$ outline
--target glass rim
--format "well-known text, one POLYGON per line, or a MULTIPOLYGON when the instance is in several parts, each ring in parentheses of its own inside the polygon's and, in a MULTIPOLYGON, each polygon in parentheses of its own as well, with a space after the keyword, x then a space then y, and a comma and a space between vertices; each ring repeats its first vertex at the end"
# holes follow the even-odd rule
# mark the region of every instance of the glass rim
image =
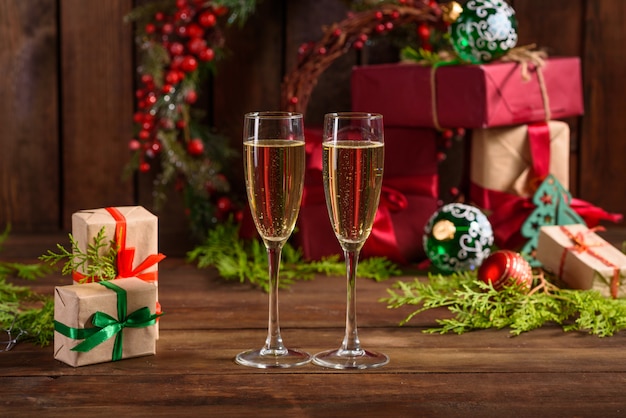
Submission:
POLYGON ((251 112, 245 114, 244 117, 250 119, 256 119, 260 118, 269 119, 303 119, 303 114, 299 112, 281 111, 255 111, 251 112))
POLYGON ((379 113, 369 112, 347 111, 342 112, 332 112, 325 115, 326 118, 335 118, 340 119, 344 118, 349 119, 382 119, 383 115, 379 113))

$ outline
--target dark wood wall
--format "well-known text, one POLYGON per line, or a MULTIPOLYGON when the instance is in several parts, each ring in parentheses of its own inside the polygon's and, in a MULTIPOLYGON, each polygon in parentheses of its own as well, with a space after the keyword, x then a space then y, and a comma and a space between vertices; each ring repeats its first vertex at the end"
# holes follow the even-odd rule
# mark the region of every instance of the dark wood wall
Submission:
MULTIPOLYGON (((10 221, 14 230, 28 232, 68 230, 71 213, 78 209, 139 203, 151 208, 151 183, 148 177, 122 182, 122 170, 128 159, 127 144, 132 135, 134 52, 132 28, 121 19, 136 3, 132 0, 87 1, 83 0, 0 0, 0 178, 0 228, 10 221)), ((550 55, 574 55, 582 57, 586 113, 583 117, 568 120, 572 127, 571 181, 573 194, 614 212, 626 213, 626 195, 624 186, 626 143, 625 103, 626 91, 626 59, 622 49, 626 43, 626 2, 619 0, 511 0, 519 22, 519 44, 535 43, 548 49, 550 55)), ((279 108, 281 78, 295 63, 298 46, 303 42, 319 39, 323 25, 343 19, 347 11, 345 2, 338 0, 264 0, 258 2, 257 11, 243 28, 227 28, 226 41, 231 56, 220 63, 217 75, 206 88, 210 96, 209 111, 214 125, 239 144, 242 116, 246 111, 279 108)), ((362 63, 363 55, 349 53, 334 63, 320 79, 307 112, 307 124, 320 123, 324 112, 349 108, 349 79, 351 66, 362 63)), ((159 213, 162 232, 176 234, 187 229, 179 197, 173 195, 165 209, 159 213)), ((374 52, 368 59, 377 61, 374 52)))

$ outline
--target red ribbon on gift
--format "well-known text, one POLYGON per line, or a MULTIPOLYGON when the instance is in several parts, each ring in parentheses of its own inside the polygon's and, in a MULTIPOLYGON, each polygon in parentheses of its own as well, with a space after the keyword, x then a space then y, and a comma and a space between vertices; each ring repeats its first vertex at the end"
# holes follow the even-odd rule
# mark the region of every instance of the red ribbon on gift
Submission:
MULTIPOLYGON (((135 247, 126 247, 126 236, 127 226, 125 217, 116 207, 107 207, 106 209, 116 221, 115 236, 114 241, 118 248, 117 255, 117 274, 116 279, 121 278, 137 277, 147 282, 153 282, 157 281, 158 275, 157 271, 144 272, 149 268, 157 264, 166 257, 162 253, 147 256, 135 269, 133 265, 135 253, 135 247)), ((73 271, 73 280, 76 282, 83 282, 86 276, 78 271, 73 271)), ((96 278, 89 278, 86 282, 100 281, 96 278)))
MULTIPOLYGON (((524 241, 519 232, 523 223, 536 208, 531 197, 523 197, 510 193, 489 189, 470 183, 470 193, 474 202, 479 206, 485 209, 494 211, 488 218, 494 230, 494 237, 498 245, 503 248, 515 248, 524 241)), ((531 188, 536 189, 549 174, 550 156, 550 144, 551 140, 549 126, 546 122, 528 124, 528 138, 532 161, 531 188)), ((609 213, 600 208, 580 199, 573 198, 570 203, 570 207, 583 218, 588 227, 596 227, 601 220, 616 222, 622 221, 622 215, 609 213)))
MULTIPOLYGON (((610 285, 610 291, 612 298, 616 299, 618 296, 620 280, 619 279, 620 271, 619 267, 601 255, 592 250, 590 245, 585 242, 584 234, 581 232, 574 234, 564 226, 560 226, 560 230, 570 239, 573 245, 564 249, 561 256, 559 267, 559 277, 562 277, 564 269, 567 253, 570 251, 578 253, 587 253, 609 267, 613 269, 613 273, 610 285)), ((596 247, 601 245, 595 244, 596 247)))

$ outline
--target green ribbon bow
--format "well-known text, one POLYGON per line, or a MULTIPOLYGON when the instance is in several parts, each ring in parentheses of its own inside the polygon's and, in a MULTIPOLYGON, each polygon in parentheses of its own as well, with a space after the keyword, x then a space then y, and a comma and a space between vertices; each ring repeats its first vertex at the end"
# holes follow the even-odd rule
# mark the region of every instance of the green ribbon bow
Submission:
POLYGON ((117 306, 118 320, 103 312, 98 311, 93 315, 92 320, 93 328, 86 328, 82 329, 69 327, 55 320, 54 322, 55 330, 67 337, 74 339, 82 339, 84 340, 73 348, 72 351, 87 352, 115 335, 115 339, 112 356, 112 361, 122 360, 123 336, 122 329, 126 327, 137 328, 147 327, 155 324, 157 318, 162 314, 151 314, 149 307, 140 308, 127 316, 127 293, 124 289, 108 281, 102 281, 97 284, 99 284, 108 288, 116 292, 117 296, 117 306))

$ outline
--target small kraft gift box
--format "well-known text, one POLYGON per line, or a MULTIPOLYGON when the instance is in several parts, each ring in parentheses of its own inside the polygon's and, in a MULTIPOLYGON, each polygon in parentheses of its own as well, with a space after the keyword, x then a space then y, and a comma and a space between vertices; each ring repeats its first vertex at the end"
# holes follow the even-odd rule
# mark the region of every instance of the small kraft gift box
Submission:
MULTIPOLYGON (((114 242, 117 246, 117 278, 137 277, 156 286, 158 282, 158 263, 165 257, 158 253, 158 218, 141 206, 128 206, 126 207, 111 207, 78 211, 72 215, 72 235, 77 242, 80 251, 86 252, 88 246, 93 243, 96 236, 104 228, 107 239, 114 242)), ((84 283, 87 264, 73 273, 73 280, 77 283, 84 283)), ((101 248, 102 255, 109 251, 109 246, 101 248)))
POLYGON ((623 284, 626 271, 626 255, 605 240, 585 225, 580 224, 561 226, 547 226, 541 227, 538 241, 536 257, 546 269, 557 275, 560 280, 570 288, 583 290, 596 289, 604 296, 614 298, 623 297, 625 290, 623 284))
POLYGON ((155 312, 156 302, 156 287, 135 277, 73 285, 55 287, 54 322, 54 358, 74 367, 119 360, 128 358, 155 354, 157 337, 156 320, 159 315, 155 312))
POLYGON ((524 241, 519 232, 522 225, 534 208, 532 198, 538 187, 548 175, 552 175, 563 188, 567 189, 569 184, 569 169, 570 137, 568 124, 560 121, 551 121, 520 125, 494 128, 476 129, 472 131, 470 169, 470 200, 488 214, 493 226, 496 243, 500 248, 515 249, 524 241))

